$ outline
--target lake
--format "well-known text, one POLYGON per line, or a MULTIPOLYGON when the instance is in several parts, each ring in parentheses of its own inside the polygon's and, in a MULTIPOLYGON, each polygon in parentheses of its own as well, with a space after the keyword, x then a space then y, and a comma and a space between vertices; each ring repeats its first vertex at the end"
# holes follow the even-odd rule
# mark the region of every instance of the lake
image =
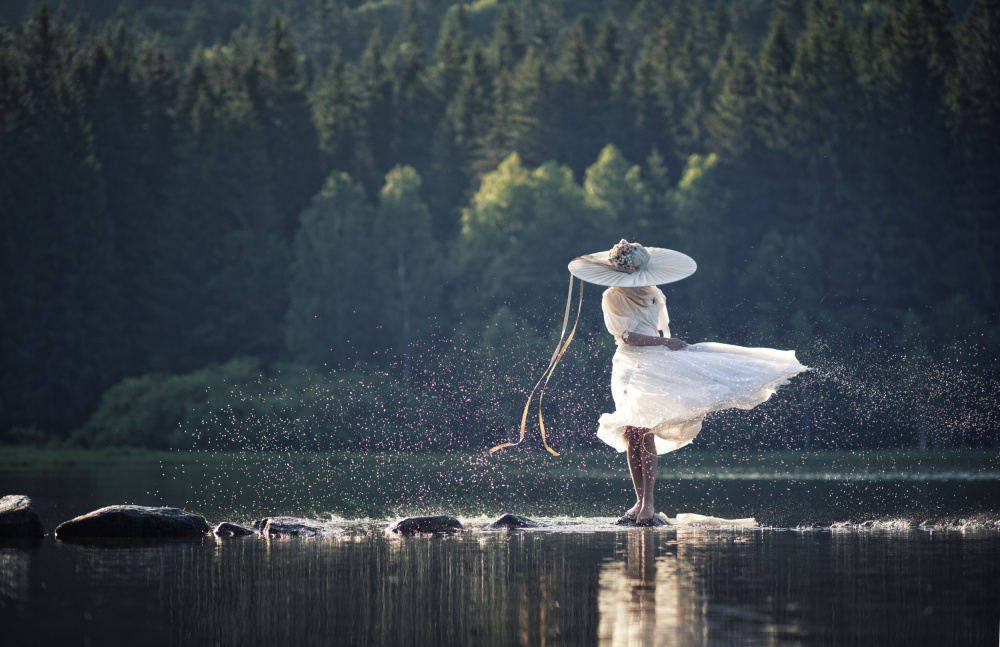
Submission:
POLYGON ((48 537, 37 545, 0 544, 0 616, 6 644, 178 645, 1000 645, 1000 469, 995 451, 936 454, 889 453, 739 454, 680 453, 663 461, 658 487, 658 508, 670 515, 688 511, 727 517, 755 516, 765 527, 622 529, 611 523, 628 502, 628 478, 619 457, 599 453, 557 457, 514 452, 502 457, 473 454, 421 455, 193 454, 0 458, 0 492, 31 495, 48 531, 70 517, 112 503, 184 506, 212 522, 252 520, 265 514, 293 514, 331 521, 346 529, 341 538, 326 540, 217 539, 67 543, 48 537), (410 513, 457 514, 469 530, 452 536, 396 538, 382 532, 388 520, 410 513), (553 525, 544 530, 484 531, 479 528, 504 511, 522 514, 553 525))

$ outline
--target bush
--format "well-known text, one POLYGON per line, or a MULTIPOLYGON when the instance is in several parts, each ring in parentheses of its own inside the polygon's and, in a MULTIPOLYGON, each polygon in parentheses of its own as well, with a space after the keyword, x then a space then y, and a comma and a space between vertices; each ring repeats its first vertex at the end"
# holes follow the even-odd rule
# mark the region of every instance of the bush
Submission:
POLYGON ((365 438, 385 435, 384 412, 396 389, 397 382, 384 373, 349 372, 324 374, 314 373, 297 366, 280 367, 266 374, 256 359, 242 358, 181 375, 146 375, 122 380, 105 392, 95 413, 72 437, 76 443, 90 447, 135 446, 156 449, 198 448, 225 450, 335 449, 354 445, 365 438))

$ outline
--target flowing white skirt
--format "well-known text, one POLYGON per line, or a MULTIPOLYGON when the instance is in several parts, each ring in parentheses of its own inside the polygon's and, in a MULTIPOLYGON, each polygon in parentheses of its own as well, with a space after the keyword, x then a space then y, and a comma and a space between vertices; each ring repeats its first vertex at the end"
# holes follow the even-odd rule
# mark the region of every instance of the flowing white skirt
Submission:
POLYGON ((710 412, 731 408, 750 409, 765 401, 793 376, 808 369, 795 359, 795 352, 761 348, 750 348, 711 342, 691 345, 681 351, 672 351, 664 347, 620 346, 614 355, 612 373, 612 392, 617 411, 600 415, 598 437, 619 451, 625 451, 627 446, 624 436, 625 426, 649 428, 654 435, 656 451, 660 454, 676 450, 692 442, 701 429, 704 416, 710 412))

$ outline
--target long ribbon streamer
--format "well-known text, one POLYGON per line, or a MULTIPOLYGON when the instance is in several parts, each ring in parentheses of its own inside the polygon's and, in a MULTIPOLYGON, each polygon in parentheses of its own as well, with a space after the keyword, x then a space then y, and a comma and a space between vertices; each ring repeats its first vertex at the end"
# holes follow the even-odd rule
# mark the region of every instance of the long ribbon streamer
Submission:
POLYGON ((539 394, 539 421, 541 436, 545 449, 553 455, 560 455, 547 444, 544 421, 543 419, 541 405, 545 390, 556 366, 568 347, 574 336, 582 309, 583 287, 583 281, 580 282, 578 310, 572 329, 567 338, 566 333, 571 307, 574 277, 571 273, 560 339, 545 371, 531 392, 522 414, 520 437, 516 443, 507 442, 491 448, 488 452, 492 453, 504 448, 519 445, 524 439, 526 432, 526 421, 531 402, 535 392, 541 386, 539 394))

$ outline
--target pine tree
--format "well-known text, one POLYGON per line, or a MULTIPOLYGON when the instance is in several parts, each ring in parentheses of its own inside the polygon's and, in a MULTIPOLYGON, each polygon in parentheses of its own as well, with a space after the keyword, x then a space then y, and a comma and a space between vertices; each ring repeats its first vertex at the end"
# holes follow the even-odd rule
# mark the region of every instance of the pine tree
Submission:
POLYGON ((653 43, 651 38, 641 52, 635 66, 631 88, 631 98, 634 114, 632 142, 631 146, 625 148, 626 153, 645 155, 654 148, 666 151, 673 157, 675 148, 673 139, 667 125, 667 120, 672 117, 672 103, 667 106, 660 105, 656 86, 663 72, 662 68, 663 62, 655 56, 653 43))
POLYGON ((149 279, 147 262, 157 245, 154 233, 166 196, 165 182, 173 165, 175 141, 172 116, 168 109, 175 102, 176 78, 165 54, 150 42, 140 43, 134 28, 122 18, 107 24, 80 76, 93 137, 95 154, 106 189, 106 208, 114 228, 114 250, 116 261, 115 284, 121 295, 119 306, 123 328, 117 344, 124 362, 118 369, 133 374, 145 369, 141 362, 146 353, 147 333, 151 324, 150 298, 145 289, 149 279))
POLYGON ((530 28, 530 35, 527 44, 535 50, 536 54, 544 59, 549 59, 554 53, 558 19, 557 10, 549 2, 543 2, 534 8, 530 28))
MULTIPOLYGON (((962 274, 965 278, 961 293, 966 301, 989 321, 996 321, 1000 308, 1000 284, 997 280, 994 256, 1000 237, 996 214, 1000 212, 1000 187, 995 180, 1000 174, 1000 54, 1000 3, 996 0, 977 0, 968 11, 958 33, 958 52, 950 86, 950 104, 954 120, 956 141, 964 153, 958 190, 958 213, 966 238, 954 243, 964 250, 962 274)), ((994 340, 1000 337, 995 325, 986 330, 987 337, 994 340)))
POLYGON ((393 110, 396 122, 393 129, 396 136, 393 148, 393 160, 412 166, 426 173, 431 165, 430 155, 434 132, 432 126, 439 123, 443 115, 444 104, 434 94, 424 66, 424 55, 417 38, 416 26, 410 29, 410 39, 402 44, 398 57, 398 67, 393 94, 394 103, 393 110))
POLYGON ((791 73, 795 58, 795 50, 786 31, 784 13, 779 12, 773 21, 768 35, 761 50, 757 65, 757 102, 759 107, 758 134, 763 143, 773 149, 787 149, 790 140, 789 123, 793 107, 793 97, 791 83, 791 73))
POLYGON ((334 55, 325 76, 317 85, 311 96, 312 119, 317 131, 319 147, 327 155, 326 167, 342 171, 349 169, 354 158, 357 134, 357 119, 354 112, 353 91, 348 70, 339 55, 334 55))
POLYGON ((321 69, 328 69, 336 55, 340 54, 340 43, 348 36, 347 21, 344 7, 336 0, 315 0, 313 11, 311 42, 314 43, 313 56, 321 69))
POLYGON ((512 2, 504 3, 504 7, 496 23, 491 55, 494 69, 498 71, 505 70, 511 70, 523 56, 525 52, 519 16, 512 2))
POLYGON ((74 53, 78 46, 74 30, 61 20, 54 20, 46 4, 41 5, 13 42, 0 45, 0 105, 2 111, 0 135, 0 211, 4 216, 0 242, 0 290, 4 324, 0 329, 0 393, 0 428, 33 424, 61 433, 81 423, 103 388, 119 377, 123 359, 114 346, 121 332, 114 224, 107 212, 103 182, 86 113, 85 98, 77 79, 84 74, 74 53))
POLYGON ((629 42, 633 43, 638 51, 638 44, 644 44, 648 36, 652 35, 661 25, 667 14, 657 0, 640 0, 630 13, 626 21, 626 29, 629 36, 629 42))
POLYGON ((380 29, 375 29, 357 68, 354 86, 357 92, 355 113, 358 119, 358 140, 351 175, 363 184, 369 192, 376 193, 381 177, 391 165, 391 152, 395 134, 392 127, 395 121, 393 111, 393 80, 391 71, 386 62, 380 29))
POLYGON ((608 14, 599 31, 593 50, 593 72, 592 90, 594 98, 592 125, 596 136, 603 142, 613 142, 626 147, 631 144, 630 111, 628 92, 632 84, 623 46, 621 28, 612 16, 608 14))
POLYGON ((303 80, 298 68, 298 51, 292 39, 287 20, 277 14, 271 22, 261 64, 263 102, 261 119, 269 160, 273 170, 274 204, 280 211, 284 225, 281 234, 290 242, 298 225, 298 215, 318 189, 321 179, 316 132, 312 122, 303 80))
MULTIPOLYGON (((723 161, 737 159, 747 153, 755 143, 755 134, 758 118, 754 72, 751 64, 743 50, 736 47, 733 53, 731 62, 726 63, 728 69, 720 91, 714 100, 712 113, 708 120, 709 148, 718 154, 723 161)), ((720 65, 723 65, 724 58, 720 56, 720 65)))
POLYGON ((471 157, 468 174, 475 181, 496 168, 501 161, 516 151, 517 143, 522 140, 523 132, 519 132, 520 123, 513 74, 511 70, 501 69, 494 78, 489 112, 482 133, 477 139, 474 152, 471 157))
POLYGON ((462 71, 466 57, 467 20, 463 3, 459 3, 449 9, 443 22, 435 53, 436 62, 433 68, 433 74, 439 99, 445 104, 449 103, 457 91, 462 79, 462 71))
POLYGON ((438 188, 431 195, 429 200, 435 217, 434 230, 439 239, 450 239, 456 232, 458 207, 475 177, 474 158, 477 144, 483 136, 488 125, 489 94, 491 83, 484 52, 478 41, 473 41, 466 56, 459 85, 446 107, 444 116, 436 129, 433 147, 433 166, 429 173, 429 184, 438 188))
POLYGON ((582 26, 578 24, 571 31, 562 49, 557 69, 558 80, 554 97, 554 110, 560 117, 560 123, 554 139, 554 156, 557 161, 569 165, 575 172, 582 173, 587 163, 606 141, 595 142, 595 136, 601 137, 598 119, 600 115, 595 115, 595 94, 593 86, 593 74, 590 53, 582 26))
MULTIPOLYGON (((836 168, 847 156, 845 148, 854 137, 859 121, 858 108, 862 105, 852 36, 836 4, 831 1, 825 1, 820 14, 809 26, 797 47, 791 78, 795 109, 792 121, 797 146, 810 157, 814 163, 836 168)), ((816 173, 825 175, 829 171, 816 168, 816 173)))

